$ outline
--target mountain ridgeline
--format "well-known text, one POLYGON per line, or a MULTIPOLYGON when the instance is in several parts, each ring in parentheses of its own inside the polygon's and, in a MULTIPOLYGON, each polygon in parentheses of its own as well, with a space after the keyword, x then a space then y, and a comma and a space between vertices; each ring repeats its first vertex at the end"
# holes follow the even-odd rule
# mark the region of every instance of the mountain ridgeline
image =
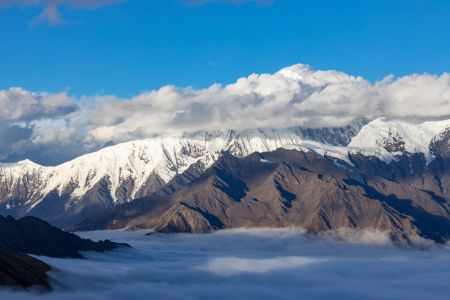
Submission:
POLYGON ((124 143, 82 156, 59 166, 49 167, 40 166, 28 160, 12 164, 0 164, 0 215, 11 215, 15 217, 22 217, 26 215, 33 215, 44 219, 55 225, 63 227, 74 224, 96 213, 102 212, 114 206, 157 193, 170 193, 199 175, 210 166, 225 152, 230 153, 237 157, 244 157, 254 152, 272 151, 287 144, 298 144, 305 140, 314 140, 331 145, 346 145, 368 120, 360 119, 347 126, 335 128, 306 129, 300 128, 254 130, 203 132, 176 137, 161 137, 124 143))
POLYGON ((442 243, 450 238, 450 211, 449 203, 450 175, 446 168, 450 163, 449 157, 438 159, 428 165, 423 155, 402 156, 389 164, 375 157, 368 157, 358 154, 350 156, 350 163, 328 156, 320 156, 313 152, 301 152, 294 150, 279 149, 268 153, 255 153, 244 158, 223 156, 199 177, 186 186, 168 196, 150 198, 119 206, 107 212, 88 219, 73 229, 86 230, 105 228, 152 228, 160 232, 209 232, 224 228, 277 227, 299 226, 310 232, 318 233, 330 230, 353 229, 387 232, 393 240, 408 242, 419 236, 442 243))
POLYGON ((313 233, 335 230, 364 230, 385 232, 394 240, 407 243, 424 237, 443 244, 450 238, 450 145, 450 121, 429 122, 420 124, 412 124, 384 119, 378 119, 370 122, 361 121, 345 127, 329 129, 303 129, 231 131, 190 135, 179 138, 159 138, 122 144, 101 150, 56 167, 46 168, 27 162, 2 166, 2 179, 12 187, 27 187, 26 190, 6 188, 3 193, 17 194, 1 199, 3 213, 32 214, 46 217, 50 222, 76 230, 131 228, 150 228, 160 232, 209 232, 220 229, 250 227, 278 227, 297 226, 313 233), (32 183, 41 188, 34 191, 27 183, 32 183))

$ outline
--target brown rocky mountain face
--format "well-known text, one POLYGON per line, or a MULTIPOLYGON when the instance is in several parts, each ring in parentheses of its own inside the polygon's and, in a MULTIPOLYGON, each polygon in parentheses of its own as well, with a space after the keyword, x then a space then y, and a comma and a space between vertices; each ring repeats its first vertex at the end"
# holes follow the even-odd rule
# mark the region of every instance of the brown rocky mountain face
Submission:
POLYGON ((288 144, 298 144, 305 140, 311 140, 332 145, 347 145, 350 141, 369 120, 358 119, 343 127, 315 128, 306 128, 296 127, 280 129, 259 129, 203 131, 176 136, 157 137, 123 143, 101 149, 56 166, 42 166, 29 160, 25 160, 13 163, 0 163, 0 215, 9 215, 19 218, 30 215, 43 219, 58 227, 66 227, 77 223, 97 213, 101 213, 112 207, 154 194, 172 193, 177 186, 191 180, 192 176, 196 177, 214 162, 222 151, 227 151, 238 157, 244 157, 251 153, 271 151, 288 144))
POLYGON ((225 155, 199 177, 170 195, 151 197, 120 206, 105 213, 89 219, 73 228, 79 230, 132 227, 139 228, 152 228, 161 232, 206 232, 226 228, 253 227, 276 227, 299 226, 313 233, 339 229, 377 230, 387 232, 396 241, 408 241, 416 235, 442 243, 450 238, 450 213, 449 200, 450 178, 448 173, 449 157, 439 154, 428 166, 422 154, 404 155, 389 164, 375 157, 356 155, 350 156, 351 163, 310 152, 280 149, 269 153, 256 153, 242 159, 225 155))

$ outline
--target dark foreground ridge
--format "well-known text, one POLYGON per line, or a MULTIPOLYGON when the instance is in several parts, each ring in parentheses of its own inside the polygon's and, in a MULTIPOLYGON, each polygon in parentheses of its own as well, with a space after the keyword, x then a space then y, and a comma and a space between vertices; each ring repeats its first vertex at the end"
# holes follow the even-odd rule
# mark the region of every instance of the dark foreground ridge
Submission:
POLYGON ((37 218, 31 216, 16 220, 10 216, 6 217, 0 216, 0 285, 26 287, 37 285, 49 289, 46 272, 50 270, 50 266, 39 260, 27 255, 28 254, 61 258, 83 258, 81 251, 95 251, 99 252, 111 250, 122 247, 129 247, 127 244, 115 243, 108 240, 96 242, 87 239, 83 239, 72 233, 65 232, 37 218))
POLYGON ((48 282, 48 277, 46 273, 51 270, 50 266, 39 260, 28 255, 18 253, 6 250, 0 250, 0 286, 18 287, 25 288, 29 288, 34 286, 38 286, 46 290, 50 290, 50 286, 48 282))

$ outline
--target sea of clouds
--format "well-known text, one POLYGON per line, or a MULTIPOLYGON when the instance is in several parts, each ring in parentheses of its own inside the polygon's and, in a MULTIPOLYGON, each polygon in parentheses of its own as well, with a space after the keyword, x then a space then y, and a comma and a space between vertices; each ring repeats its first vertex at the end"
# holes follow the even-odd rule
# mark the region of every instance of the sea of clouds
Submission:
POLYGON ((313 236, 294 230, 236 230, 200 235, 170 235, 154 234, 147 236, 142 232, 111 231, 83 233, 84 237, 95 239, 109 238, 116 241, 127 242, 135 248, 100 254, 88 252, 86 260, 41 258, 56 268, 51 274, 55 291, 47 294, 34 294, 5 291, 0 292, 0 298, 13 300, 32 299, 38 300, 59 299, 259 299, 447 299, 450 292, 450 250, 445 247, 432 247, 425 250, 394 247, 382 234, 374 233, 356 235, 352 234, 342 238, 335 235, 313 236))

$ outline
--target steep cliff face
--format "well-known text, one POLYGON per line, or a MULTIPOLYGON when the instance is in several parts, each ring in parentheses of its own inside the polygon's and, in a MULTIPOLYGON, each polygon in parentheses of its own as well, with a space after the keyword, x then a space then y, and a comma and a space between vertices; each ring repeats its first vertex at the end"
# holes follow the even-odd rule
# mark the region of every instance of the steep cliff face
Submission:
POLYGON ((244 158, 223 156, 201 176, 183 188, 168 196, 141 200, 139 209, 133 209, 132 204, 117 207, 111 211, 86 221, 76 229, 133 227, 154 229, 161 232, 206 232, 226 228, 257 227, 278 227, 299 226, 313 233, 343 229, 376 230, 386 232, 396 241, 410 241, 418 236, 445 243, 450 237, 450 200, 446 192, 450 182, 437 172, 439 162, 427 166, 424 154, 398 156, 396 160, 388 163, 376 157, 369 157, 359 154, 349 155, 349 162, 328 156, 310 152, 280 149, 269 153, 256 153, 244 158))

